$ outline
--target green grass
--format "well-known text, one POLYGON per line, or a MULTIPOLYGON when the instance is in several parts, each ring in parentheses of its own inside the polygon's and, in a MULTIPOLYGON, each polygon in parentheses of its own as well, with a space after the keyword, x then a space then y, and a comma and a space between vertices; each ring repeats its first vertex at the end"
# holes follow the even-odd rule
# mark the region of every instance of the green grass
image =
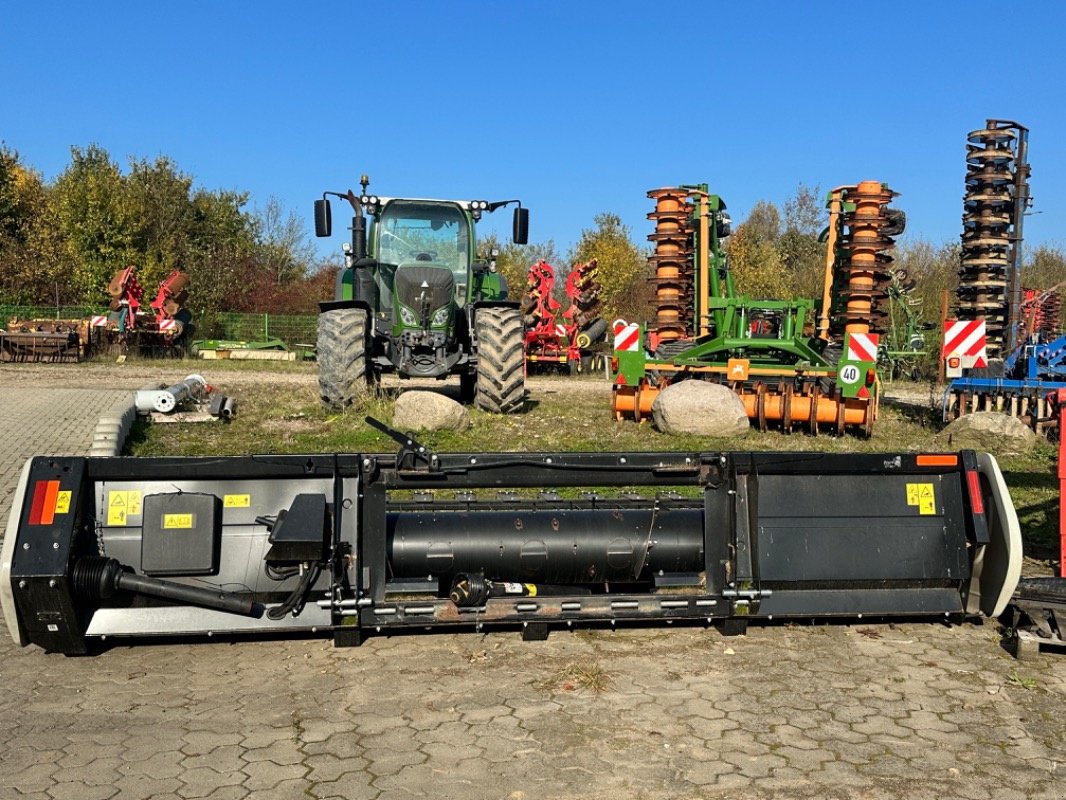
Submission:
MULTIPOLYGON (((575 392, 569 384, 570 378, 538 381, 523 414, 499 416, 470 409, 472 425, 467 431, 416 432, 417 440, 439 452, 568 451, 783 451, 862 452, 937 451, 933 438, 942 427, 932 392, 928 404, 903 406, 882 402, 881 414, 871 438, 754 431, 729 439, 662 435, 649 425, 614 421, 610 415, 610 387, 605 381, 575 392)), ((342 413, 323 407, 312 384, 264 384, 222 390, 238 399, 238 417, 231 423, 137 425, 127 447, 134 456, 187 455, 236 455, 252 453, 396 452, 396 442, 363 422, 368 414, 390 424, 392 402, 402 389, 392 388, 370 394, 342 413)), ((1057 550, 1058 487, 1055 446, 1042 442, 1027 453, 1015 456, 997 454, 1023 526, 1027 555, 1046 560, 1057 550)), ((272 364, 221 361, 209 363, 224 370, 314 373, 314 365, 282 363, 272 364)), ((435 384, 434 389, 458 398, 457 381, 435 384)))
POLYGON ((1008 683, 1012 686, 1024 689, 1028 691, 1032 691, 1039 688, 1040 684, 1036 679, 1020 675, 1017 670, 1013 670, 1008 677, 1008 683))
POLYGON ((535 682, 535 686, 538 690, 551 693, 558 692, 586 692, 597 695, 602 694, 610 688, 611 678, 597 661, 582 661, 580 662, 570 662, 547 678, 535 682))

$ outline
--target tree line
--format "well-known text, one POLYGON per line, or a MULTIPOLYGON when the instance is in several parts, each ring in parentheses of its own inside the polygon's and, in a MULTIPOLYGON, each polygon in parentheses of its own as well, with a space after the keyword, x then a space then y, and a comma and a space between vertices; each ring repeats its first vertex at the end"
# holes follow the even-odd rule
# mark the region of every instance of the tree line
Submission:
MULTIPOLYGON (((72 147, 70 164, 51 183, 22 161, 17 152, 0 143, 0 304, 103 306, 111 274, 129 264, 137 265, 140 282, 149 293, 174 269, 183 269, 192 279, 190 306, 198 317, 222 311, 316 313, 318 301, 332 296, 338 261, 317 261, 302 218, 271 199, 261 208, 250 208, 248 192, 202 189, 168 157, 130 158, 124 170, 101 146, 72 147)), ((821 234, 828 222, 820 189, 801 184, 780 208, 768 200, 757 202, 726 243, 737 291, 759 299, 821 298, 826 254, 821 234)), ((497 264, 516 300, 525 289, 528 267, 542 259, 556 267, 560 292, 571 266, 596 258, 604 317, 643 320, 652 317, 650 246, 623 224, 618 215, 604 211, 563 256, 552 239, 524 246, 499 243, 493 236, 481 241, 482 256, 498 248, 497 264)), ((952 297, 958 281, 959 248, 956 243, 935 244, 903 233, 894 249, 895 267, 906 271, 915 284, 906 299, 924 321, 938 322, 942 291, 952 297)), ((1066 279, 1066 255, 1059 246, 1026 248, 1022 284, 1044 290, 1066 279)))
POLYGON ((327 265, 317 264, 302 221, 271 198, 262 209, 250 209, 248 192, 195 188, 193 179, 165 155, 153 160, 131 157, 124 171, 101 146, 72 147, 70 164, 51 183, 22 161, 17 152, 0 144, 0 304, 104 305, 109 278, 118 270, 132 263, 147 293, 153 293, 160 282, 176 268, 189 273, 193 289, 190 304, 196 312, 239 311, 314 311, 317 300, 333 291, 327 265))

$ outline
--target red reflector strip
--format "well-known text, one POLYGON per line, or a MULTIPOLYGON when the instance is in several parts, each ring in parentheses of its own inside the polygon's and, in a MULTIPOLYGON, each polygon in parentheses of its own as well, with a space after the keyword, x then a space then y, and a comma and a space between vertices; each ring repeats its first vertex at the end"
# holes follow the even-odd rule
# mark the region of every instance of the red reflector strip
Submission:
POLYGON ((60 481, 38 481, 33 488, 33 502, 30 508, 30 525, 51 525, 55 510, 55 493, 59 491, 60 481), (48 522, 44 522, 45 510, 45 503, 48 497, 51 488, 52 504, 48 513, 48 522))
POLYGON ((921 454, 916 456, 916 462, 918 466, 922 466, 953 467, 958 465, 958 455, 935 455, 921 454))
POLYGON ((43 506, 41 510, 41 519, 40 524, 45 525, 50 525, 53 523, 59 486, 59 480, 48 481, 43 506))
POLYGON ((983 502, 983 497, 981 491, 980 479, 978 471, 974 470, 967 470, 967 479, 969 490, 971 507, 974 513, 982 516, 985 512, 983 502))

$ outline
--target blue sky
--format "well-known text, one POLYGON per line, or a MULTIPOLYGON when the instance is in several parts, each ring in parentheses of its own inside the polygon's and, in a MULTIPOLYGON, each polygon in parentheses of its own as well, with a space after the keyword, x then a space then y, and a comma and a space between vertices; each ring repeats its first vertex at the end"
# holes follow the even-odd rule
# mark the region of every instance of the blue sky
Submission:
MULTIPOLYGON (((965 134, 991 116, 1018 120, 1029 127, 1035 210, 1025 229, 1028 244, 1066 241, 1066 3, 1038 2, 1008 5, 980 2, 813 3, 483 2, 328 2, 42 3, 6 2, 0 37, 0 139, 51 180, 69 163, 69 146, 100 143, 124 166, 128 156, 169 155, 204 188, 246 190, 260 207, 273 195, 311 222, 311 202, 325 190, 347 190, 366 172, 378 194, 490 199, 521 198, 531 209, 531 239, 553 239, 563 253, 601 211, 618 213, 640 241, 649 230, 647 189, 707 181, 740 220, 760 198, 782 203, 801 182, 823 188, 877 178, 903 194, 896 203, 908 213, 908 234, 942 242, 957 239, 960 229, 965 134)), ((505 211, 482 227, 509 229, 505 211)), ((321 252, 340 247, 337 233, 321 252)))

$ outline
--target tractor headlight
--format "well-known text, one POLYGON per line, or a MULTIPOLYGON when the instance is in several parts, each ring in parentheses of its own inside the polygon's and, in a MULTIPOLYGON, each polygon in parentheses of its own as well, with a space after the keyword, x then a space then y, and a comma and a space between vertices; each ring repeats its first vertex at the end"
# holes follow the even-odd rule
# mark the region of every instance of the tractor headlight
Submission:
POLYGON ((431 319, 431 327, 443 327, 447 324, 450 308, 449 306, 443 306, 434 313, 431 319))
POLYGON ((401 321, 406 326, 411 327, 418 326, 419 322, 415 315, 411 310, 401 304, 399 307, 401 321))

